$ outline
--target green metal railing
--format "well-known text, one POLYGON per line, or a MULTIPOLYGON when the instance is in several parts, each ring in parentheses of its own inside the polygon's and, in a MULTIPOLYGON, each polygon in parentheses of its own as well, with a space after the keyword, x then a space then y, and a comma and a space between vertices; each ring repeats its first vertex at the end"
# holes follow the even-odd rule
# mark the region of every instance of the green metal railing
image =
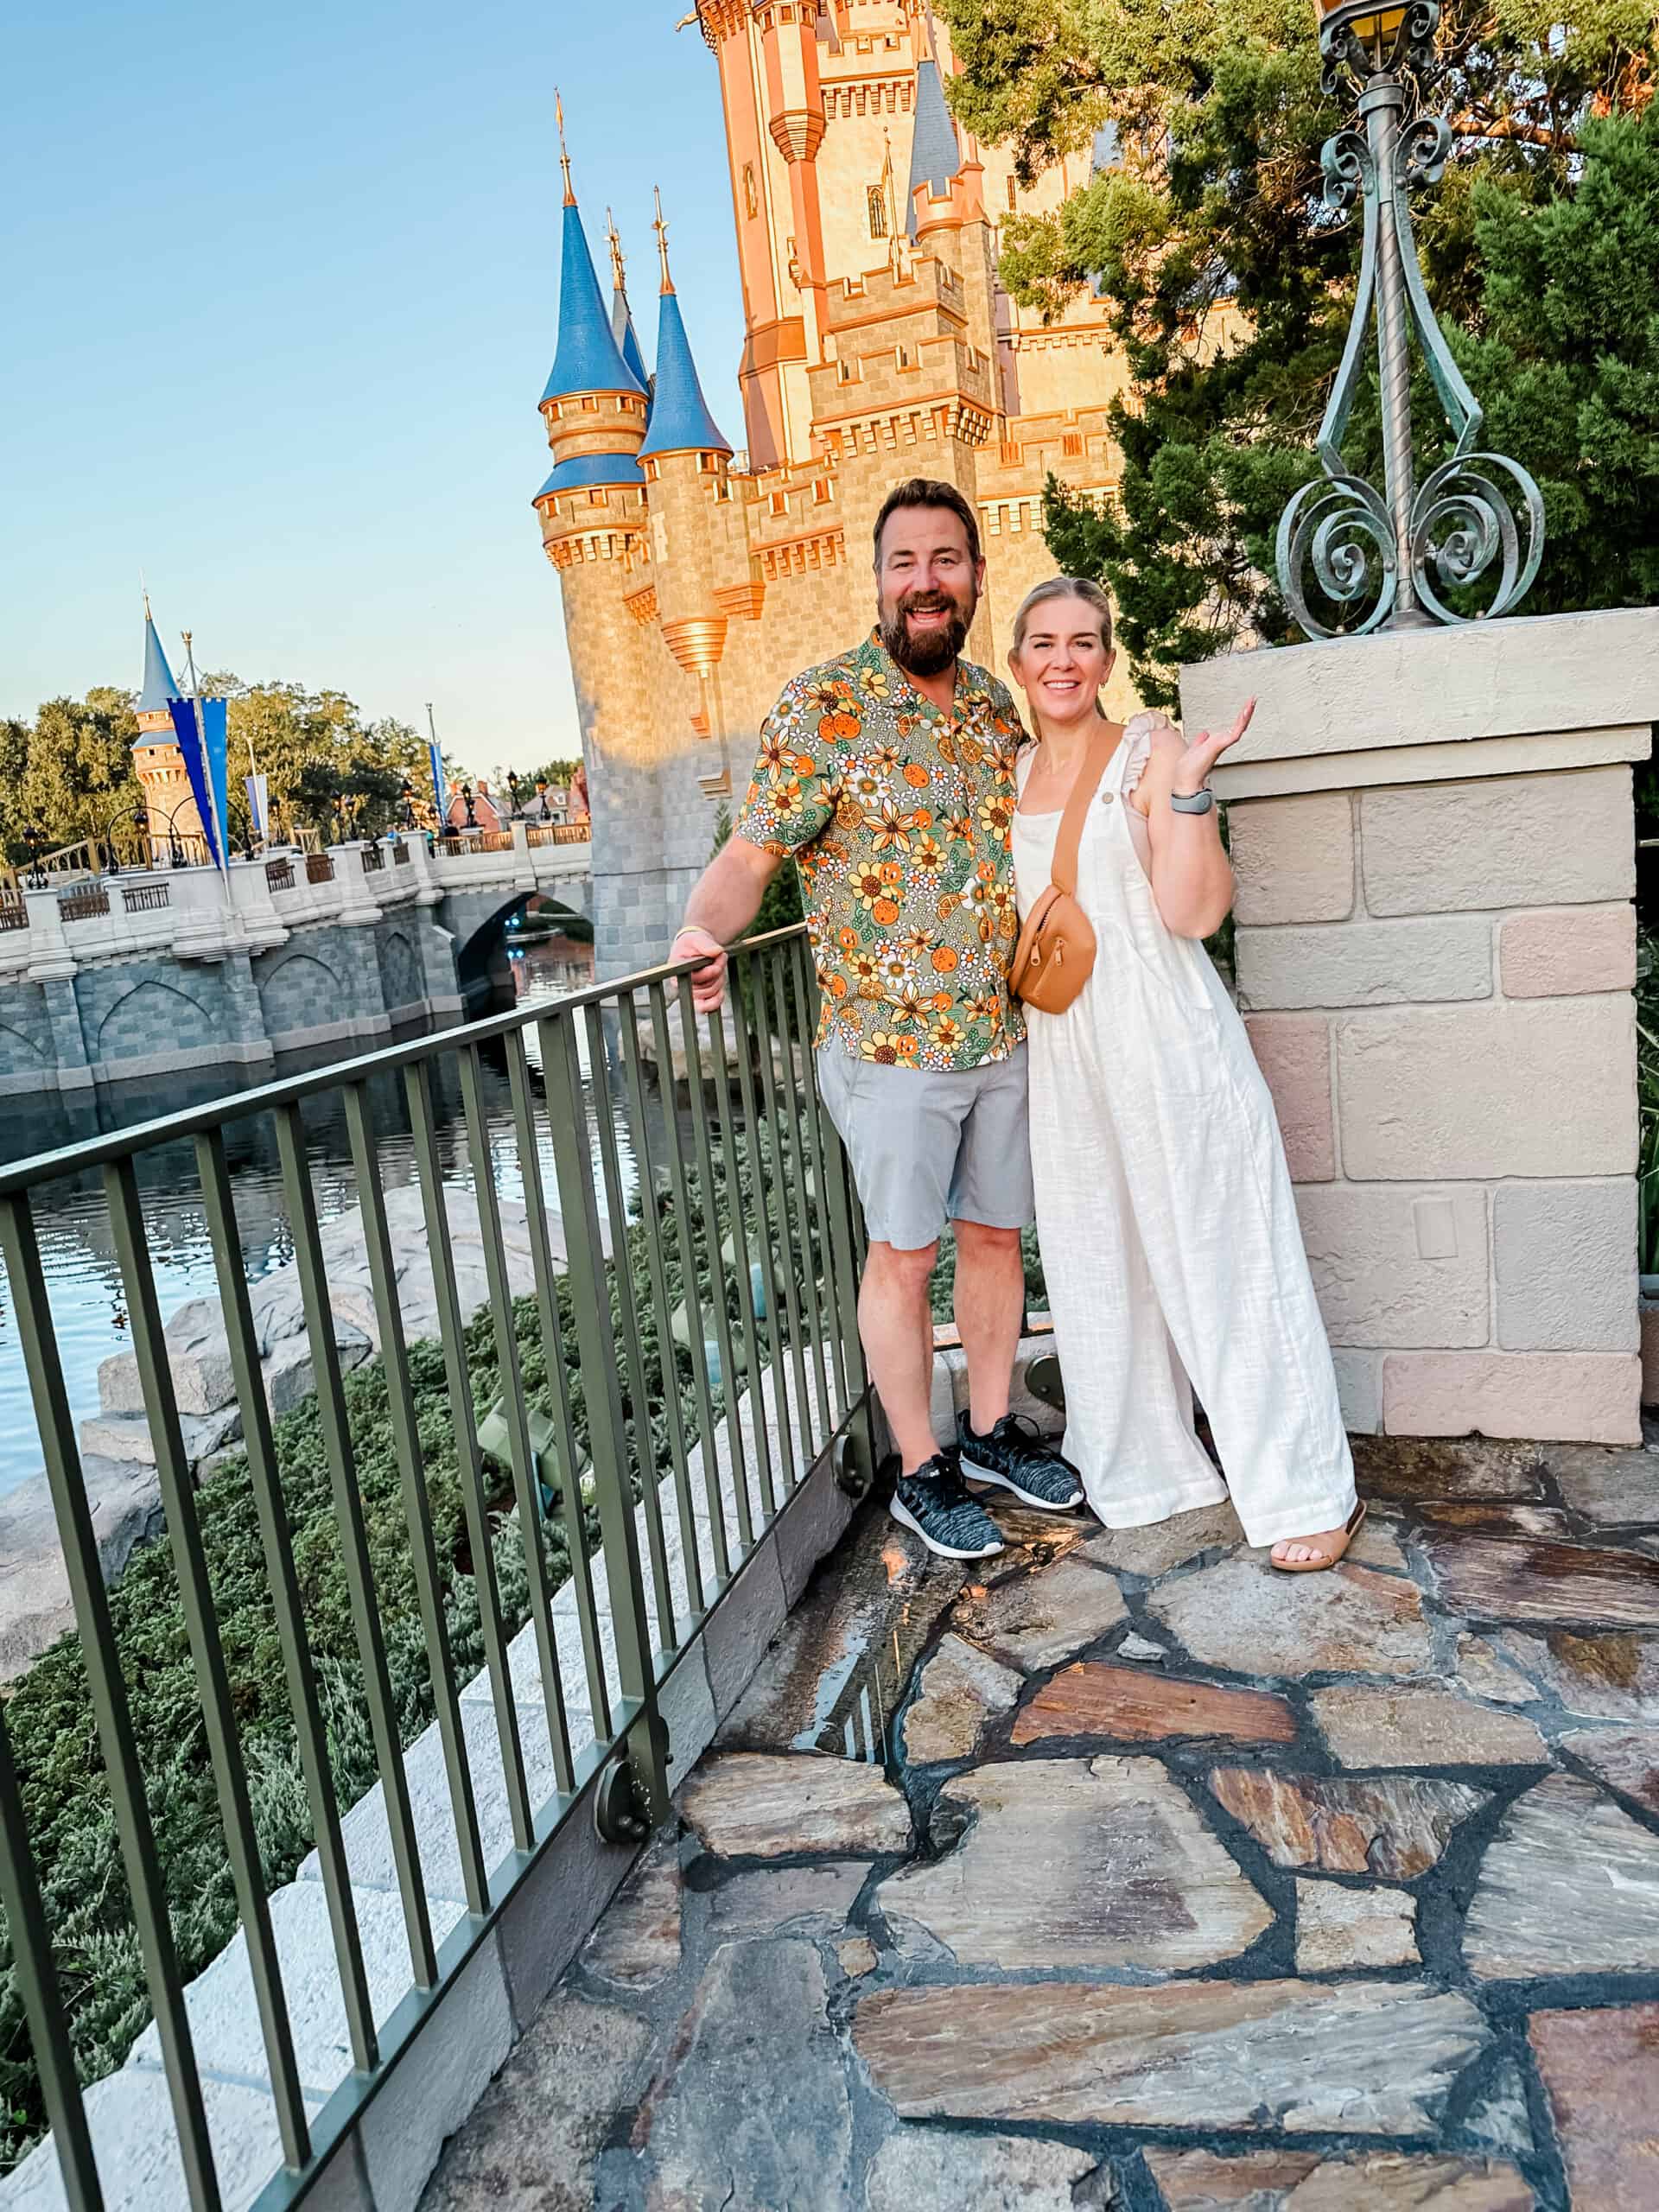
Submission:
MULTIPOLYGON (((581 1806, 593 1805, 613 1840, 631 1840, 668 1812, 662 1688, 731 1580, 800 1483, 832 1449, 868 1458, 867 1379, 855 1328, 856 1268, 862 1228, 837 1139, 820 1109, 810 1066, 814 983, 799 929, 753 940, 735 951, 726 1015, 693 1014, 687 965, 577 993, 0 1169, 0 1233, 190 2203, 216 2212, 222 2202, 176 1941, 36 1236, 35 1200, 43 1185, 94 1169, 101 1175, 285 2163, 259 2200, 263 2212, 302 2202, 554 1835, 581 1806), (149 1152, 188 1136, 213 1250, 286 1703, 296 1743, 353 2068, 319 2114, 308 2113, 213 1586, 146 1238, 139 1166, 149 1152), (311 1635, 254 1325, 224 1129, 252 1116, 271 1122, 315 1376, 316 1408, 409 1956, 408 1990, 377 2022, 367 1974, 311 1635), (325 1093, 344 1113, 361 1208, 391 1437, 467 1908, 458 1925, 435 1941, 358 1477, 302 1110, 325 1093), (435 1288, 442 1351, 512 1847, 486 1863, 384 1195, 370 1084, 400 1082, 435 1288), (476 1189, 506 1468, 493 1491, 469 1366, 435 1111, 435 1081, 458 1077, 466 1160, 476 1189), (537 1803, 528 1775, 495 1548, 515 1509, 556 1790, 537 1803), (486 1122, 486 1058, 503 1058, 534 1274, 534 1323, 515 1316, 495 1179, 503 1140, 486 1122), (567 1682, 544 1528, 568 1548, 582 1655, 580 1681, 567 1682), (582 1508, 590 1489, 613 1627, 614 1685, 608 1680, 596 1580, 601 1567, 582 1508), (521 1379, 521 1330, 539 1346, 547 1380, 538 1410, 521 1379), (683 1123, 675 1103, 670 1010, 677 1005, 684 1059, 683 1123), (544 1145, 568 1257, 554 1260, 544 1145), (591 1713, 594 1742, 573 1744, 572 1700, 591 1713), (573 1386, 581 1385, 588 1450, 578 1451, 573 1386), (559 1480, 532 1433, 550 1428, 559 1480)), ((99 2212, 106 2202, 72 2044, 62 1965, 37 1870, 24 1793, 0 1705, 0 1898, 40 2088, 74 2212, 99 2212)))

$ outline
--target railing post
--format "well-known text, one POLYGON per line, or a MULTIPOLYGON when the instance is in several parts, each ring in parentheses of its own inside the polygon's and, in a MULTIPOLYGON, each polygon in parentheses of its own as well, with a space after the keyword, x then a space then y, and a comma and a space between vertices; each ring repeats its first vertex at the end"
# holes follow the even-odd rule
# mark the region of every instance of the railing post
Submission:
MULTIPOLYGON (((540 1023, 547 1107, 589 1430, 588 1442, 601 1527, 633 1791, 639 1808, 640 1833, 666 1818, 669 1808, 666 1729, 658 1711, 655 1670, 648 1626, 614 1338, 610 1323, 611 1299, 602 1255, 587 1116, 583 1103, 575 1019, 567 1012, 540 1023)), ((626 1811, 611 1832, 615 1840, 629 1840, 626 1811)), ((613 1265, 626 1265, 626 1250, 613 1255, 613 1265)), ((655 1467, 644 1466, 642 1478, 654 1480, 655 1467)))

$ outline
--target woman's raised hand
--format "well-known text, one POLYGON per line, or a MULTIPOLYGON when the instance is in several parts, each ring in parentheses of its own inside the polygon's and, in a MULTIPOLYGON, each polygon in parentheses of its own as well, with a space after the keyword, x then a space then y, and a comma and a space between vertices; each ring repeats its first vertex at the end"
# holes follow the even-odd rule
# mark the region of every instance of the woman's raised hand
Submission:
POLYGON ((1231 728, 1220 735, 1201 731, 1188 741, 1185 750, 1174 766, 1173 788, 1177 794, 1191 797, 1202 789, 1219 757, 1243 738, 1250 723, 1256 702, 1253 696, 1246 703, 1231 728))

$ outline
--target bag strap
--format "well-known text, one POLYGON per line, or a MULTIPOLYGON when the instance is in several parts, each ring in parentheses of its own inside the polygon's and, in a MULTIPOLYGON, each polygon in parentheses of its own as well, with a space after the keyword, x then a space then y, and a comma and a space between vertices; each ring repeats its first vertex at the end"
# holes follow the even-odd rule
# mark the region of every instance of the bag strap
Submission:
POLYGON ((1058 831, 1051 869, 1051 880, 1054 887, 1069 896, 1075 896, 1081 840, 1086 813, 1122 734, 1103 722, 1094 736, 1067 801, 1058 831))

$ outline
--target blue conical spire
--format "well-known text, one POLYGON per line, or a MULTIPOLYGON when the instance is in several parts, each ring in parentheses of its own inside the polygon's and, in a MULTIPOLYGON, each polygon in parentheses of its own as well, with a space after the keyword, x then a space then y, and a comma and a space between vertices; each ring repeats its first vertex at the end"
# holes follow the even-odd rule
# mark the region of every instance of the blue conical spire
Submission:
POLYGON ((914 194, 925 181, 934 198, 948 197, 951 180, 961 168, 961 149, 944 97, 937 60, 931 53, 918 64, 912 161, 906 204, 908 236, 916 237, 917 223, 914 194))
POLYGON ((136 707, 138 713, 168 715, 169 700, 180 694, 154 624, 146 594, 144 601, 144 662, 143 687, 136 707))
POLYGON ((626 287, 626 266, 620 237, 610 209, 607 210, 607 235, 611 254, 613 281, 611 324, 613 336, 623 359, 642 385, 650 388, 650 376, 636 332, 626 287))
POLYGON ((732 453, 732 448, 715 423, 703 395, 669 269, 665 224, 662 219, 658 199, 658 226, 662 264, 662 290, 659 303, 655 394, 647 435, 639 452, 641 458, 687 450, 732 453))
MULTIPOLYGON (((555 361, 542 401, 588 393, 627 391, 647 397, 646 382, 625 361, 607 314, 571 183, 569 156, 561 152, 566 187, 563 207, 558 338, 555 361)), ((557 108, 563 148, 563 105, 557 108)))

